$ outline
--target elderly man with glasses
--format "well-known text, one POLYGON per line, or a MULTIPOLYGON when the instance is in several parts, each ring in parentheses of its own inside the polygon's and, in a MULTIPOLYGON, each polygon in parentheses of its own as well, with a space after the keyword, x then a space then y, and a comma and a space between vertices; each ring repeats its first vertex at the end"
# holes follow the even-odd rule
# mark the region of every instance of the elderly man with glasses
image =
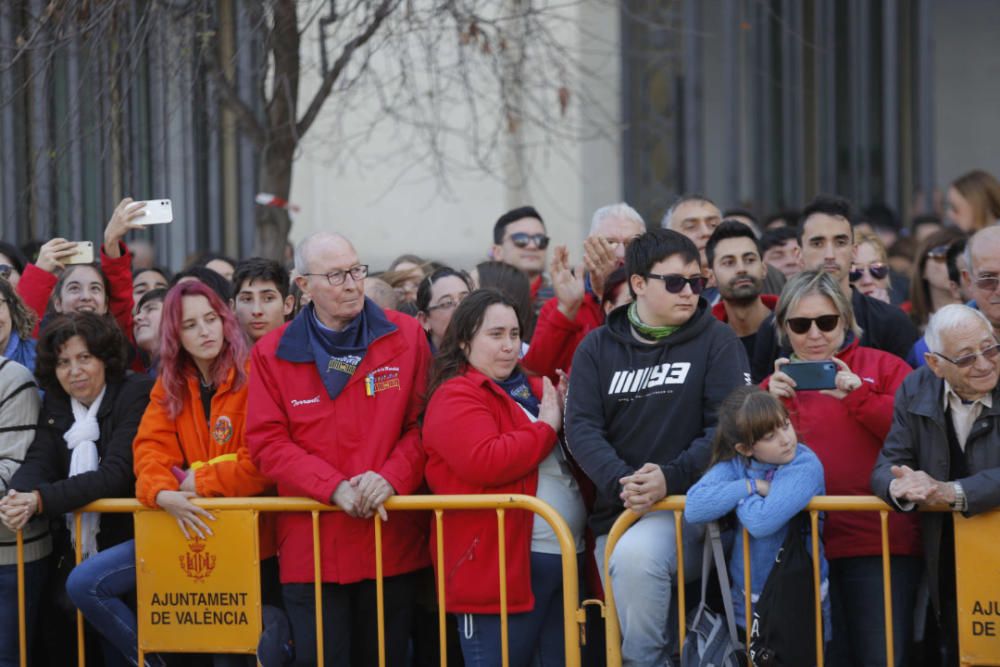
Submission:
MULTIPOLYGON (((364 295, 368 266, 361 263, 351 242, 341 235, 321 232, 304 239, 294 251, 298 285, 312 300, 292 321, 264 336, 254 347, 249 386, 247 436, 250 453, 261 472, 277 482, 279 496, 306 496, 343 511, 323 513, 319 522, 325 664, 343 664, 349 655, 355 664, 378 664, 379 652, 376 593, 376 561, 382 558, 385 659, 389 665, 406 664, 418 572, 429 566, 426 517, 404 511, 382 526, 382 554, 375 554, 375 513, 387 518, 383 504, 392 494, 413 494, 422 483, 424 459, 418 422, 431 354, 423 331, 413 318, 391 311, 384 311, 364 295)), ((297 664, 316 664, 316 623, 313 590, 313 527, 309 514, 281 514, 278 518, 279 561, 283 595, 296 646, 297 664)))
MULTIPOLYGON (((1000 506, 1000 350, 993 324, 982 312, 955 303, 942 308, 930 319, 925 335, 929 351, 925 355, 927 365, 908 376, 897 393, 892 427, 871 476, 872 490, 900 511, 910 511, 919 506, 947 507, 971 516, 1000 506)), ((922 539, 932 602, 940 620, 945 650, 953 659, 944 664, 957 664, 957 628, 953 523, 946 514, 929 512, 921 514, 922 539)))

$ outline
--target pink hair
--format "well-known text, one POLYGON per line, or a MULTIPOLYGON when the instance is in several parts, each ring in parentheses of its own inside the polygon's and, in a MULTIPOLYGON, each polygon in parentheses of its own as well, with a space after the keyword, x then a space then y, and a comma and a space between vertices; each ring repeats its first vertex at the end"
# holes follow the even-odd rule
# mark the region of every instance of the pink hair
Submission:
POLYGON ((221 318, 223 325, 223 343, 218 357, 213 361, 210 372, 213 385, 217 387, 224 383, 231 371, 236 372, 232 388, 239 388, 247 381, 246 363, 250 352, 245 337, 236 317, 215 291, 199 280, 181 282, 169 290, 164 301, 160 330, 160 345, 159 378, 165 390, 163 406, 171 418, 176 418, 182 410, 184 400, 187 396, 187 376, 198 373, 194 362, 181 344, 180 337, 183 312, 183 298, 187 296, 204 296, 208 301, 210 306, 221 318))

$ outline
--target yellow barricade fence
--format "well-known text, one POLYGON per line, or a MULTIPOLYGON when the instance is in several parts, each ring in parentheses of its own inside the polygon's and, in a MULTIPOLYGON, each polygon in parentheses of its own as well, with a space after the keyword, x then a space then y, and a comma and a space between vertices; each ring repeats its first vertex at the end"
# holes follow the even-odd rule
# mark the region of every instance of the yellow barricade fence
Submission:
MULTIPOLYGON (((819 512, 857 511, 878 512, 880 516, 881 533, 886 646, 887 664, 894 665, 894 659, 888 518, 893 509, 876 496, 824 496, 814 498, 805 509, 810 512, 816 627, 816 666, 823 667, 823 623, 820 590, 820 550, 815 547, 819 541, 819 512)), ((602 565, 605 585, 605 620, 607 667, 622 667, 620 630, 609 571, 610 557, 617 542, 628 528, 642 516, 626 510, 616 521, 609 532, 602 565)), ((685 504, 685 496, 669 496, 655 505, 650 511, 666 510, 674 513, 677 550, 677 572, 684 572, 684 559, 682 539, 682 517, 685 504)), ((686 613, 685 586, 678 584, 677 589, 679 642, 683 645, 686 629, 686 613)), ((750 535, 744 527, 742 534, 744 581, 750 582, 750 535)), ((745 586, 745 628, 751 628, 751 586, 745 586)), ((1000 665, 1000 662, 981 662, 969 663, 965 661, 966 651, 962 648, 963 664, 1000 665)), ((749 632, 746 645, 749 652, 749 632)))
MULTIPOLYGON (((394 496, 384 504, 388 512, 407 511, 432 511, 437 533, 435 548, 439 563, 444 559, 443 512, 451 510, 492 510, 496 511, 499 542, 499 577, 501 613, 502 660, 505 667, 509 665, 506 564, 505 559, 505 515, 508 510, 526 510, 543 517, 552 528, 560 543, 562 563, 565 653, 567 667, 579 667, 581 658, 579 626, 583 621, 578 584, 577 555, 574 541, 566 522, 552 507, 530 495, 495 495, 423 496, 394 496)), ((312 516, 317 655, 317 663, 323 665, 322 599, 321 592, 320 512, 340 510, 308 499, 294 498, 255 497, 237 498, 196 499, 194 503, 208 510, 251 510, 257 512, 289 512, 308 513, 312 516)), ((382 521, 377 514, 373 517, 375 538, 377 610, 380 667, 385 667, 382 550, 382 521)), ((80 525, 81 512, 120 513, 156 512, 131 499, 106 499, 85 506, 76 513, 76 563, 81 562, 80 525)), ((23 545, 22 536, 19 531, 16 538, 18 589, 20 657, 21 667, 27 666, 23 545)), ((442 568, 438 568, 437 584, 439 635, 442 667, 447 666, 447 650, 445 616, 445 582, 442 568)), ((78 665, 85 666, 84 625, 82 614, 77 613, 78 665)), ((140 624, 139 661, 143 660, 143 643, 140 624)), ((156 648, 169 651, 170 646, 156 648)), ((137 578, 143 576, 137 567, 137 578)))

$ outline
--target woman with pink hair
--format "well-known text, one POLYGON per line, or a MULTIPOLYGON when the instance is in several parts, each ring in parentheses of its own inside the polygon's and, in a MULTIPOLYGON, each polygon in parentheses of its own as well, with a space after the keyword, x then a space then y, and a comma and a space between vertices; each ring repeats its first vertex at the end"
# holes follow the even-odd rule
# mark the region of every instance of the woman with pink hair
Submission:
MULTIPOLYGON (((247 396, 248 346, 234 314, 210 288, 197 280, 178 284, 168 292, 162 308, 159 374, 133 445, 137 498, 145 505, 170 512, 186 537, 211 535, 212 514, 190 502, 192 498, 228 496, 236 497, 261 495, 273 486, 255 467, 249 457, 244 439, 247 396)), ((76 567, 66 585, 69 596, 88 620, 133 664, 138 664, 136 617, 122 598, 135 589, 135 543, 130 541, 100 553, 76 567)), ((275 571, 273 532, 266 521, 261 531, 262 572, 275 571)), ((216 656, 215 665, 227 664, 225 656, 216 656)))

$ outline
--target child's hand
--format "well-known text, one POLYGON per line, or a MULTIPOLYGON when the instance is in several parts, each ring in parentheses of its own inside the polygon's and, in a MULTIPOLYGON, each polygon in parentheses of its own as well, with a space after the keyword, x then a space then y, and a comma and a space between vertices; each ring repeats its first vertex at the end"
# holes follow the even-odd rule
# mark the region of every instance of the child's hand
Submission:
POLYGON ((765 497, 768 495, 770 488, 770 482, 766 480, 756 480, 756 486, 758 495, 765 497))

